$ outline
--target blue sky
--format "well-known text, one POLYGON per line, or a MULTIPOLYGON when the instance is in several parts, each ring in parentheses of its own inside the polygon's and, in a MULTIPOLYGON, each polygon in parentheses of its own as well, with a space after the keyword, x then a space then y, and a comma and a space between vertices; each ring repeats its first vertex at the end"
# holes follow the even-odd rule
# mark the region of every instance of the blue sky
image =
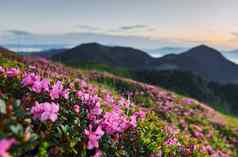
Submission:
POLYGON ((101 42, 107 44, 132 46, 140 48, 155 48, 165 46, 192 46, 200 44, 207 44, 219 48, 226 48, 230 49, 238 47, 238 1, 236 0, 0 0, 0 44, 14 44, 18 43, 27 44, 49 44, 76 45, 82 42, 101 42))

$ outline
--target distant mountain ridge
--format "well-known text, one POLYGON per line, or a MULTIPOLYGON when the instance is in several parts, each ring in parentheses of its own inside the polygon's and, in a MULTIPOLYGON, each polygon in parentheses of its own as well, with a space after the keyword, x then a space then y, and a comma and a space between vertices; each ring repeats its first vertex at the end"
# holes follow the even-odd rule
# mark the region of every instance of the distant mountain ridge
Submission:
POLYGON ((82 44, 78 46, 61 53, 52 56, 51 59, 58 61, 71 66, 78 66, 84 63, 102 64, 107 65, 113 67, 117 67, 140 70, 167 70, 173 70, 190 71, 196 73, 210 81, 214 81, 222 83, 238 83, 238 65, 235 64, 227 59, 218 51, 205 45, 201 45, 188 50, 183 53, 179 54, 171 54, 160 58, 156 58, 152 57, 145 52, 138 49, 128 47, 124 47, 114 46, 116 47, 102 45, 97 43, 89 43, 85 44, 82 44))
POLYGON ((159 66, 163 65, 164 64, 176 65, 178 69, 187 71, 191 71, 197 73, 211 81, 213 81, 225 83, 237 83, 238 79, 238 65, 232 62, 227 59, 218 51, 205 45, 201 45, 196 47, 195 47, 181 54, 169 56, 165 56, 157 59, 153 64, 159 66))
POLYGON ((115 67, 132 68, 141 68, 145 66, 149 65, 150 61, 152 58, 146 53, 140 50, 132 48, 126 47, 115 46, 113 47, 103 45, 96 43, 89 43, 87 44, 82 44, 78 46, 61 53, 52 56, 52 59, 56 61, 61 61, 66 64, 71 65, 77 65, 83 63, 88 63, 103 64, 115 67))

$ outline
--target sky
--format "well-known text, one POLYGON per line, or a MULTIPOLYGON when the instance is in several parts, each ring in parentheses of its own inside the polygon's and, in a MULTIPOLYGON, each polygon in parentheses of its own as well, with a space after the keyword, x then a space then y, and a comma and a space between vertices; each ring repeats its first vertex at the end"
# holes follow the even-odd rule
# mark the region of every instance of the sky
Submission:
POLYGON ((85 42, 100 42, 104 44, 131 46, 141 48, 151 49, 166 46, 176 46, 189 47, 201 44, 206 44, 221 49, 234 49, 238 48, 238 1, 236 0, 0 0, 0 45, 9 45, 13 46, 20 45, 49 45, 70 47, 85 42))

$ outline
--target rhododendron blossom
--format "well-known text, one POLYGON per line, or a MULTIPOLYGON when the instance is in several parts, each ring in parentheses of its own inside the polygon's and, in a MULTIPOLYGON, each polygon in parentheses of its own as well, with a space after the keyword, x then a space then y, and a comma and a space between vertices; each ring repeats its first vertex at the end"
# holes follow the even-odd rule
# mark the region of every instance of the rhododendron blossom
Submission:
POLYGON ((173 137, 172 137, 168 139, 164 142, 164 144, 169 146, 174 145, 179 145, 179 143, 177 139, 173 137))
POLYGON ((63 87, 61 81, 57 81, 56 84, 55 83, 50 91, 50 96, 52 100, 58 99, 60 97, 63 90, 63 87))
POLYGON ((131 126, 135 128, 137 123, 137 116, 136 115, 132 115, 130 118, 130 122, 131 126))
POLYGON ((84 132, 88 139, 88 141, 87 148, 90 149, 98 148, 99 146, 98 142, 104 134, 104 132, 101 127, 102 126, 98 126, 96 130, 97 131, 92 131, 92 127, 90 124, 89 129, 88 131, 86 128, 85 132, 84 132))
POLYGON ((45 121, 49 120, 53 122, 56 121, 56 120, 58 116, 59 109, 59 105, 58 104, 45 102, 46 103, 40 103, 36 102, 35 104, 36 105, 32 107, 31 112, 32 113, 34 118, 37 119, 42 120, 40 121, 45 121))
POLYGON ((184 103, 189 105, 193 103, 193 100, 189 98, 185 98, 184 100, 183 98, 183 103, 184 103))
POLYGON ((0 74, 4 73, 5 71, 5 70, 1 65, 0 67, 0 74))
POLYGON ((74 112, 79 113, 80 111, 80 106, 78 105, 74 105, 73 108, 74 112))
POLYGON ((124 131, 129 128, 130 124, 126 116, 125 116, 121 113, 120 113, 113 111, 111 112, 106 112, 104 116, 104 118, 101 125, 102 125, 103 129, 109 134, 118 133, 120 133, 124 131))
POLYGON ((17 68, 8 68, 6 72, 6 75, 9 77, 13 77, 17 76, 20 72, 21 71, 17 68))
POLYGON ((95 156, 94 154, 92 157, 102 157, 102 152, 100 150, 96 150, 95 156))
POLYGON ((69 99, 69 89, 64 89, 66 90, 62 90, 60 94, 62 96, 66 99, 69 99))
POLYGON ((1 139, 0 142, 0 157, 11 157, 11 156, 8 152, 8 151, 11 147, 13 145, 17 143, 15 139, 11 138, 12 139, 1 139))
POLYGON ((140 111, 136 112, 132 115, 135 115, 139 118, 143 118, 141 119, 145 118, 146 114, 144 111, 140 111))
POLYGON ((39 80, 39 76, 35 75, 37 74, 31 73, 30 74, 26 74, 22 80, 22 85, 25 86, 29 86, 33 85, 34 82, 38 80, 39 80))

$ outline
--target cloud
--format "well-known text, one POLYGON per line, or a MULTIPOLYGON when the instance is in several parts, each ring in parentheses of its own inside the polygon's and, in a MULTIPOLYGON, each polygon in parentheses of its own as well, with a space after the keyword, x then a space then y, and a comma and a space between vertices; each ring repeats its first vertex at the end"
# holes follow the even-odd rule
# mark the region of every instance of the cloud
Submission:
POLYGON ((238 32, 231 32, 232 37, 230 41, 238 41, 238 32))
POLYGON ((4 46, 5 45, 14 45, 12 44, 22 45, 26 46, 28 49, 27 45, 35 45, 33 46, 44 44, 51 45, 55 46, 62 45, 62 47, 72 47, 82 43, 93 42, 98 42, 103 44, 112 45, 129 46, 139 48, 157 48, 163 46, 168 46, 172 45, 174 46, 179 45, 180 47, 181 42, 178 42, 171 39, 155 38, 151 38, 149 35, 145 36, 146 32, 151 31, 156 31, 157 28, 155 27, 143 25, 139 25, 125 26, 117 27, 114 31, 105 29, 103 28, 95 27, 87 25, 77 25, 82 31, 58 34, 38 34, 31 32, 19 30, 10 30, 4 31, 4 38, 1 37, 1 31, 0 34, 0 45, 4 46), (102 30, 100 31, 90 31, 92 30, 102 30))
POLYGON ((232 34, 233 36, 238 37, 238 32, 231 32, 231 36, 232 34))
POLYGON ((238 41, 238 32, 230 32, 230 38, 226 40, 228 41, 226 42, 233 43, 237 43, 238 41))
POLYGON ((130 26, 123 26, 119 28, 122 30, 129 30, 140 29, 144 29, 149 27, 146 25, 132 25, 130 26))
POLYGON ((86 25, 77 25, 76 27, 80 29, 80 30, 87 31, 101 31, 102 29, 102 28, 94 26, 86 25))
POLYGON ((35 48, 38 45, 44 44, 56 46, 54 45, 63 45, 63 47, 72 47, 82 43, 93 42, 98 42, 103 44, 112 45, 130 46, 139 48, 150 47, 155 48, 162 43, 159 39, 154 40, 149 38, 137 35, 131 34, 133 35, 123 34, 112 34, 105 32, 92 32, 90 31, 65 33, 59 34, 41 34, 31 33, 26 31, 16 30, 12 30, 10 31, 3 31, 8 33, 5 33, 5 38, 0 38, 0 45, 5 46, 3 45, 11 46, 15 44, 17 44, 18 47, 22 45, 23 46, 28 48, 30 47, 26 45, 33 45, 35 48), (22 35, 26 35, 27 36, 22 36, 22 35))
POLYGON ((18 35, 16 36, 21 35, 28 36, 33 34, 31 33, 26 31, 18 30, 6 30, 8 31, 4 31, 13 35, 18 35))

